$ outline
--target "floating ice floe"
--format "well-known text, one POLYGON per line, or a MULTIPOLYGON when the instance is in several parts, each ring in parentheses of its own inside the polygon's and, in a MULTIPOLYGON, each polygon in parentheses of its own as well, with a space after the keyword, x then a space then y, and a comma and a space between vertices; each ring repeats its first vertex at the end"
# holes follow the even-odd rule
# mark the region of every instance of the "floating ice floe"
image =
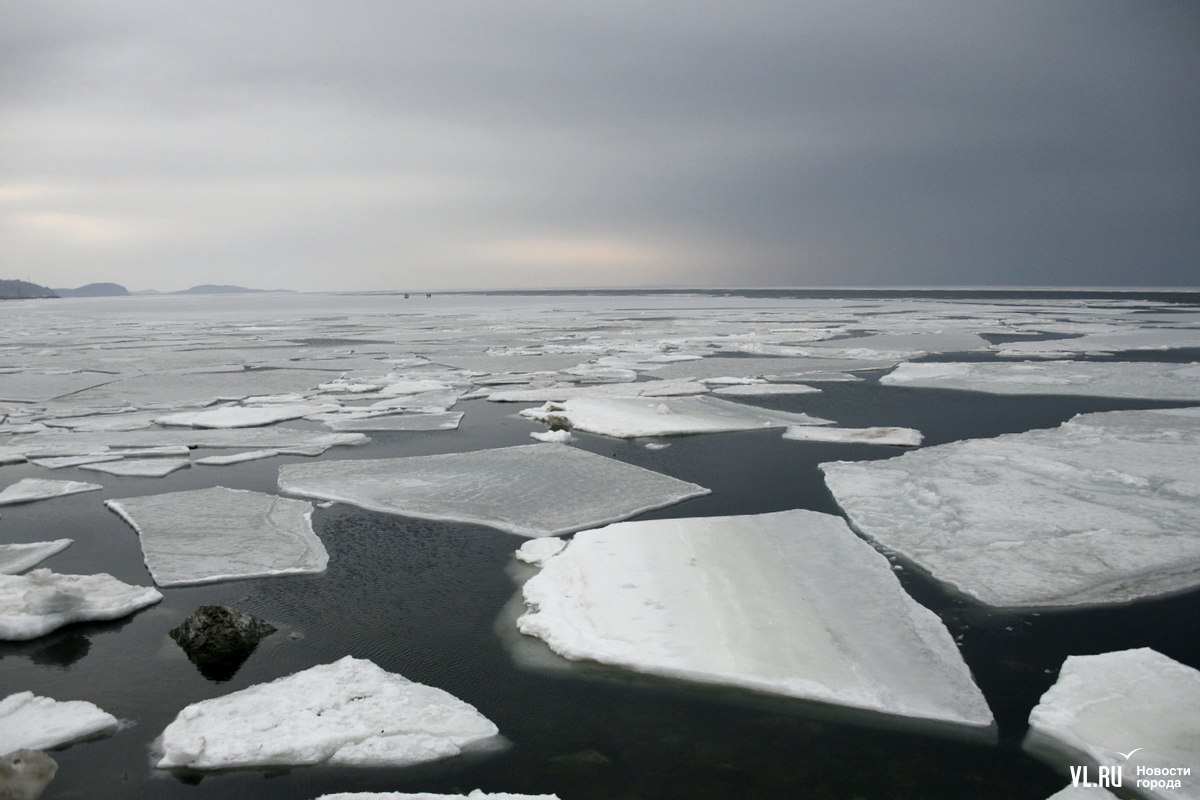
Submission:
POLYGON ((18 574, 36 565, 47 558, 65 549, 73 543, 72 539, 65 538, 51 541, 30 543, 0 544, 0 574, 18 574))
POLYGON ((711 390, 713 394, 727 396, 744 396, 751 397, 758 396, 791 395, 815 393, 820 393, 820 389, 802 384, 782 383, 756 383, 752 384, 733 384, 711 390))
MULTIPOLYGON (((220 430, 208 429, 180 428, 143 431, 120 431, 82 434, 38 434, 19 437, 7 444, 0 445, 0 463, 6 459, 21 460, 33 457, 50 457, 80 455, 109 455, 138 456, 133 449, 153 449, 159 451, 156 455, 168 456, 163 448, 235 448, 241 450, 248 448, 329 448, 335 446, 364 444, 370 439, 362 433, 329 433, 281 427, 220 430)), ((187 455, 185 451, 177 451, 172 455, 187 455)), ((142 451, 141 456, 152 455, 142 451)))
POLYGON ((565 420, 572 429, 620 438, 743 431, 785 427, 795 425, 832 425, 831 421, 797 413, 771 410, 709 397, 649 399, 632 397, 580 397, 560 403, 548 403, 539 408, 521 410, 522 416, 547 423, 565 420))
POLYGON ((891 368, 897 364, 897 359, 888 359, 763 357, 727 358, 714 357, 695 361, 689 361, 663 365, 652 370, 651 374, 660 379, 690 378, 699 380, 720 377, 754 377, 787 380, 807 381, 809 375, 817 373, 841 373, 891 368))
POLYGON ((217 487, 205 489, 105 501, 107 506, 137 530, 149 572, 159 586, 188 585, 234 579, 324 572, 329 557, 311 525, 311 503, 249 491, 217 487))
POLYGON ((566 444, 572 441, 573 438, 570 430, 558 430, 536 431, 530 433, 530 437, 542 442, 566 444))
POLYGON ((1022 746, 1027 752, 1065 772, 1087 766, 1094 782, 1100 768, 1121 768, 1123 788, 1143 797, 1179 800, 1200 798, 1200 776, 1196 776, 1196 758, 1200 751, 1200 672, 1148 648, 1144 648, 1086 656, 1068 656, 1054 685, 1043 696, 1029 717, 1029 729, 1022 746), (1191 774, 1182 776, 1179 768, 1191 768, 1191 774))
POLYGON ((460 412, 444 412, 440 413, 397 414, 377 415, 328 421, 324 423, 333 430, 342 431, 423 431, 456 430, 464 414, 460 412))
POLYGON ((493 391, 488 394, 488 400, 495 402, 562 402, 570 399, 622 397, 678 397, 708 393, 709 389, 704 383, 689 380, 655 380, 632 383, 613 383, 580 385, 572 383, 558 383, 547 386, 493 391))
POLYGON ((67 575, 54 573, 47 569, 37 569, 23 575, 0 575, 0 640, 26 640, 36 638, 65 625, 77 622, 110 620, 120 618, 161 600, 161 595, 155 588, 129 585, 107 574, 83 575, 67 575))
POLYGON ((884 547, 912 560, 936 579, 988 605, 1007 607, 1070 606, 1124 602, 1184 590, 1200 584, 1200 487, 1194 466, 1200 462, 1200 408, 1124 411, 1080 415, 1057 428, 929 447, 884 461, 822 463, 828 486, 856 529, 884 547))
POLYGON ((486 793, 481 790, 473 790, 468 795, 454 794, 384 792, 380 793, 364 792, 338 793, 322 795, 315 800, 559 800, 558 795, 534 795, 503 793, 486 793))
POLYGON ((24 503, 103 489, 100 485, 86 482, 25 478, 0 491, 0 506, 24 503))
POLYGON ((154 420, 157 424, 171 426, 180 426, 202 428, 236 428, 266 426, 278 422, 301 418, 313 414, 335 410, 340 406, 328 404, 305 404, 285 405, 281 404, 255 407, 233 406, 194 412, 183 412, 161 416, 154 420))
POLYGON ((1196 401, 1200 396, 1200 363, 1178 364, 1150 362, 1085 362, 1053 361, 1008 363, 904 363, 880 379, 881 383, 889 385, 962 390, 1011 395, 1070 395, 1186 401, 1196 401))
POLYGON ((992 346, 1000 355, 1007 357, 1058 357, 1082 354, 1106 354, 1133 351, 1161 351, 1184 348, 1200 348, 1200 329, 1186 328, 1149 328, 1112 332, 1092 332, 1076 338, 1012 342, 992 346))
POLYGON ((119 723, 115 717, 87 701, 58 701, 24 691, 9 695, 0 701, 0 754, 22 749, 42 750, 59 747, 114 731, 119 723))
MULTIPOLYGON (((1048 797, 1047 800, 1118 800, 1117 796, 1097 785, 1081 785, 1075 786, 1069 786, 1048 797)), ((1099 777, 1093 774, 1092 778, 1099 777)))
POLYGON ((571 660, 590 660, 659 676, 734 686, 856 709, 888 717, 990 733, 993 717, 949 634, 937 616, 911 599, 902 589, 887 560, 851 532, 840 517, 802 510, 757 515, 630 522, 578 533, 556 554, 539 541, 524 544, 517 558, 542 566, 521 590, 527 610, 516 622, 520 632, 543 639, 554 651, 571 660))
POLYGON ((70 456, 39 458, 29 458, 29 463, 48 469, 55 469, 68 468, 104 462, 121 460, 125 456, 114 454, 97 454, 93 455, 70 456))
POLYGON ((913 447, 919 446, 924 438, 916 429, 897 427, 871 427, 858 429, 850 428, 824 427, 806 425, 789 427, 783 434, 784 439, 803 441, 872 444, 913 447))
POLYGON ((186 458, 140 458, 136 459, 122 459, 118 461, 103 461, 80 465, 79 469, 101 472, 117 476, 140 477, 163 477, 176 471, 190 466, 190 460, 186 458))
POLYGON ((544 443, 471 452, 372 460, 327 461, 282 466, 279 473, 279 487, 287 493, 354 504, 371 510, 423 518, 478 523, 528 537, 556 535, 612 522, 710 492, 706 488, 561 444, 544 443))
POLYGON ((473 707, 446 692, 385 671, 369 661, 348 656, 330 664, 316 666, 289 676, 185 707, 161 735, 159 768, 215 769, 324 764, 343 766, 405 766, 456 756, 465 751, 498 744, 498 728, 473 707))
POLYGON ((193 462, 200 465, 217 466, 228 465, 274 457, 280 454, 280 450, 270 449, 260 449, 225 455, 210 456, 197 459, 193 462))

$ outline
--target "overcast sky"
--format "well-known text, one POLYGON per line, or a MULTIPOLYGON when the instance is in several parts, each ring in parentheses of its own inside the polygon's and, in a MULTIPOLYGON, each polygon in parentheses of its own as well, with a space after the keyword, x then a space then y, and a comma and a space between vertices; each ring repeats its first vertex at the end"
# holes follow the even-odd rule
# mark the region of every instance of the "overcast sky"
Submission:
POLYGON ((99 280, 170 291, 203 282, 304 290, 436 289, 619 286, 1199 285, 1200 272, 1200 3, 1087 0, 808 2, 491 1, 65 2, 0 1, 0 276, 68 288, 99 280))

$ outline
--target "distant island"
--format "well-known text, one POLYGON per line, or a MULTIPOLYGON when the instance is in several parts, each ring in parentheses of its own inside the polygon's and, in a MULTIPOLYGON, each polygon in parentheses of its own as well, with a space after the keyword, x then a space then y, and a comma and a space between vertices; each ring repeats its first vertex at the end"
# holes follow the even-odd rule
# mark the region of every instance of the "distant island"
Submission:
POLYGON ((18 299, 76 297, 112 297, 158 295, 193 295, 280 292, 290 292, 294 290, 280 289, 263 290, 234 285, 202 284, 182 290, 167 292, 155 290, 129 291, 125 286, 110 282, 97 282, 74 288, 48 288, 32 282, 22 280, 0 279, 0 299, 18 299))
POLYGON ((28 281, 8 279, 0 279, 0 299, 54 298, 58 297, 54 290, 28 281))

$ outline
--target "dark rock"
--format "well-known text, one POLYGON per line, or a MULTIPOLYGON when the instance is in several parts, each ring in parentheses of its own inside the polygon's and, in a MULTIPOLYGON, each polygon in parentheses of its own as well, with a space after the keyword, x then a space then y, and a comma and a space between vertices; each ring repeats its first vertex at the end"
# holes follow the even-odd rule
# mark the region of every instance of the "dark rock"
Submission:
POLYGON ((198 608, 178 627, 168 633, 175 640, 205 677, 215 681, 230 680, 262 639, 276 631, 274 626, 257 618, 225 606, 206 605, 198 608))
POLYGON ((58 766, 52 758, 42 751, 27 749, 22 749, 0 756, 0 800, 37 800, 55 776, 58 766))

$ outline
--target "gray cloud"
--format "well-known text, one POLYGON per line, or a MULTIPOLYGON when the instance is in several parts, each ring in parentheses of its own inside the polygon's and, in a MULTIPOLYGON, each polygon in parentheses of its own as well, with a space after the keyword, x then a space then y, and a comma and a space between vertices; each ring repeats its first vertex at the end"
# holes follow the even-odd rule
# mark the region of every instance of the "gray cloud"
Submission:
POLYGON ((989 3, 475 3, 30 3, 0 0, 0 274, 67 286, 111 278, 137 287, 177 288, 204 281, 330 289, 607 285, 1195 284, 1193 260, 1200 244, 1200 90, 1200 14, 1187 3, 1021 2, 989 3))

